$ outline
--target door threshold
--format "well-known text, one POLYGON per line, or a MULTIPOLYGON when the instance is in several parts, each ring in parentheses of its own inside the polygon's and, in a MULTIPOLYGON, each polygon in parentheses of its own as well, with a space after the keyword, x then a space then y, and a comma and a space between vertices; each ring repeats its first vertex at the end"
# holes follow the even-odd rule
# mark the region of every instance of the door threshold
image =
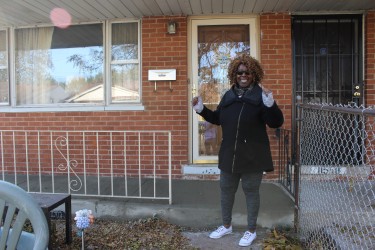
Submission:
POLYGON ((186 175, 192 174, 193 175, 205 175, 205 174, 209 175, 216 174, 220 174, 220 169, 219 169, 217 164, 192 164, 188 165, 184 165, 182 166, 183 170, 183 174, 186 175))

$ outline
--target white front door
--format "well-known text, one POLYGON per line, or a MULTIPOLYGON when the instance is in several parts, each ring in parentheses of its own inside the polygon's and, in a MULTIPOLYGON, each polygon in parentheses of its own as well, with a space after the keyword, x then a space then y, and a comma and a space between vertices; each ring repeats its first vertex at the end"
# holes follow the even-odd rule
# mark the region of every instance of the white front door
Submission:
MULTIPOLYGON (((257 51, 257 38, 256 27, 257 19, 254 17, 241 18, 214 19, 192 19, 191 24, 192 38, 191 42, 192 56, 191 62, 192 76, 192 96, 199 95, 201 96, 205 105, 210 109, 215 110, 223 94, 231 87, 227 75, 227 70, 230 60, 239 54, 246 53, 256 57, 257 51)), ((193 112, 192 117, 192 158, 193 163, 217 163, 218 159, 218 155, 221 139, 221 128, 204 121, 200 116, 193 112)))

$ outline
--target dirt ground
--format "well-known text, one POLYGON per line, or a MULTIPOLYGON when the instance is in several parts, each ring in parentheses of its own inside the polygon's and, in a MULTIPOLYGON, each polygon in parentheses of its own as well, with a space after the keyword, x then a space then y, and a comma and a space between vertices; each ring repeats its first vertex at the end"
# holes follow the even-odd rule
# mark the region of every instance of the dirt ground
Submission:
MULTIPOLYGON (((134 221, 120 221, 97 219, 84 232, 84 249, 138 249, 173 250, 171 249, 186 250, 203 249, 193 240, 185 236, 196 234, 196 229, 183 228, 169 223, 161 219, 153 218, 147 219, 141 219, 134 221)), ((78 230, 74 221, 72 225, 73 242, 68 245, 65 242, 65 220, 52 220, 53 235, 52 236, 52 249, 59 249, 63 250, 68 249, 82 249, 82 237, 78 236, 77 232, 78 230)), ((292 238, 274 230, 268 230, 267 235, 263 240, 258 239, 255 245, 257 245, 256 249, 302 249, 292 238)), ((210 240, 205 235, 205 240, 210 240)), ((220 246, 224 246, 222 242, 220 246)), ((203 234, 208 234, 208 231, 203 234)))
MULTIPOLYGON (((177 226, 169 224, 165 221, 157 219, 142 219, 135 221, 124 221, 102 220, 97 220, 86 229, 84 231, 83 236, 85 249, 198 249, 190 246, 188 239, 182 235, 182 229, 177 226)), ((53 229, 52 244, 53 249, 82 249, 82 237, 78 236, 77 232, 78 230, 74 223, 72 226, 73 241, 69 246, 65 242, 65 220, 53 220, 52 225, 53 229)))

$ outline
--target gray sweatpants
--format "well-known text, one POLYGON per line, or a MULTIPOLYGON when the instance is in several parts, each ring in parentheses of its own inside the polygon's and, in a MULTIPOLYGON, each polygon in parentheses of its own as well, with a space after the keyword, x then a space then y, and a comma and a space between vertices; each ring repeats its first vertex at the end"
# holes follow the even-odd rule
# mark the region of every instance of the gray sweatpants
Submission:
POLYGON ((246 198, 247 210, 248 229, 252 231, 256 230, 256 225, 260 203, 259 189, 263 176, 263 172, 257 173, 229 173, 221 171, 220 177, 221 199, 221 205, 223 224, 226 225, 230 225, 232 220, 232 211, 234 203, 236 190, 237 191, 240 179, 242 180, 242 188, 246 198))

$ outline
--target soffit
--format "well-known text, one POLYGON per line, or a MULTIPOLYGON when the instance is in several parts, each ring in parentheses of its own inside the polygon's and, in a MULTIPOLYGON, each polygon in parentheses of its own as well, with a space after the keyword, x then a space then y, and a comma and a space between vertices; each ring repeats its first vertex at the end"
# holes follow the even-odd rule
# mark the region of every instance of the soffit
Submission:
POLYGON ((375 9, 375 0, 0 0, 0 26, 24 26, 38 24, 50 24, 50 12, 55 8, 63 8, 71 15, 73 23, 96 21, 121 18, 140 18, 144 16, 169 16, 180 15, 184 16, 195 15, 246 14, 258 14, 267 12, 289 12, 293 13, 300 12, 347 12, 373 10, 375 9))

